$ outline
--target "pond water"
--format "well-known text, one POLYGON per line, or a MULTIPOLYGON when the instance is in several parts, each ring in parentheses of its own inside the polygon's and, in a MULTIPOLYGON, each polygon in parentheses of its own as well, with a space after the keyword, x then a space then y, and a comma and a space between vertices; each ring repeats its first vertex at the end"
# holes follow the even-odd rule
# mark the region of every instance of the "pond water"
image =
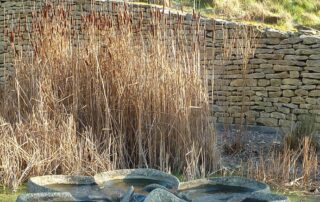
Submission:
POLYGON ((70 192, 76 199, 83 200, 89 200, 114 199, 121 198, 121 196, 125 194, 129 187, 133 186, 135 193, 146 195, 148 193, 142 190, 144 187, 151 184, 159 184, 170 189, 172 188, 170 185, 163 181, 152 179, 126 179, 122 180, 111 180, 105 183, 102 188, 95 184, 83 185, 61 184, 53 184, 45 186, 51 189, 63 192, 70 192))
POLYGON ((205 197, 206 197, 209 195, 220 195, 222 198, 227 196, 231 194, 229 193, 249 193, 254 191, 253 189, 237 186, 221 185, 217 184, 213 185, 208 184, 206 185, 202 185, 188 189, 182 191, 181 193, 185 196, 190 199, 196 199, 200 200, 200 198, 205 197))
MULTIPOLYGON (((26 193, 26 185, 22 186, 16 191, 18 192, 11 192, 7 190, 6 190, 2 187, 0 187, 0 202, 15 202, 18 195, 23 194, 21 193, 26 193)), ((320 200, 320 196, 305 196, 289 195, 290 201, 293 202, 319 202, 320 200)), ((252 202, 250 201, 245 201, 248 202, 252 202)))

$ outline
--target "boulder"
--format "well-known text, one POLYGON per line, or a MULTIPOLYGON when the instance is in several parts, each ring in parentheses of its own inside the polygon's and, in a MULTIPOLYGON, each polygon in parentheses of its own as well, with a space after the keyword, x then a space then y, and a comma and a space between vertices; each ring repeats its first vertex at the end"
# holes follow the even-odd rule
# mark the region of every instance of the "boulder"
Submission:
POLYGON ((145 198, 144 202, 178 202, 186 202, 186 201, 178 197, 172 193, 161 188, 158 188, 154 190, 145 198))

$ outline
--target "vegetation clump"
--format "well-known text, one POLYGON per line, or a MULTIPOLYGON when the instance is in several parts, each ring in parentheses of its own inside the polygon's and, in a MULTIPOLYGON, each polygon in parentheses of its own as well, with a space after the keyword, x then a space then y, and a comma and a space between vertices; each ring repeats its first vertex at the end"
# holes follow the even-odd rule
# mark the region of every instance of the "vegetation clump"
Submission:
MULTIPOLYGON (((164 28, 165 20, 156 15, 150 21, 154 23, 149 33, 141 32, 141 27, 132 24, 131 17, 125 6, 118 9, 118 14, 110 17, 97 12, 89 13, 77 21, 72 16, 72 7, 49 4, 33 15, 29 41, 31 52, 20 52, 16 48, 15 65, 16 75, 2 90, 0 96, 0 183, 14 189, 30 176, 49 174, 93 174, 100 171, 125 168, 150 167, 173 172, 183 173, 188 178, 204 176, 216 167, 218 154, 215 147, 215 137, 212 126, 208 119, 209 109, 206 83, 202 79, 202 68, 199 62, 199 48, 195 45, 194 51, 190 52, 184 47, 185 39, 178 33, 169 35, 164 28)), ((15 41, 11 37, 13 49, 19 41, 19 31, 13 30, 15 41)))
MULTIPOLYGON (((205 15, 210 16, 235 20, 247 21, 255 23, 271 25, 283 29, 298 29, 302 26, 312 27, 310 28, 320 29, 320 2, 317 0, 245 0, 188 0, 176 1, 172 0, 170 5, 174 5, 178 8, 182 6, 186 10, 194 8, 205 15)), ((162 3, 162 0, 155 3, 162 3)))

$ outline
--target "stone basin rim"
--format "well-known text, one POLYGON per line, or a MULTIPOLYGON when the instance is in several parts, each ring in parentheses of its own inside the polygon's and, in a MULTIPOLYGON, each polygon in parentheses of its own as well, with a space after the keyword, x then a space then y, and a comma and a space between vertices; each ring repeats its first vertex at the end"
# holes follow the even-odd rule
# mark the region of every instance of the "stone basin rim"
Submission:
POLYGON ((144 179, 157 180, 165 182, 170 184, 173 188, 178 188, 180 183, 179 179, 173 175, 169 174, 165 172, 154 169, 150 169, 146 168, 147 169, 125 169, 108 171, 99 173, 94 176, 95 182, 100 186, 104 186, 105 182, 115 180, 136 179, 144 179))
POLYGON ((270 192, 270 188, 269 185, 265 184, 265 183, 249 179, 237 176, 227 176, 225 177, 214 177, 199 179, 180 183, 179 186, 178 191, 182 191, 194 188, 203 185, 218 185, 237 186, 252 189, 254 193, 255 192, 270 192))
POLYGON ((27 189, 28 193, 32 193, 53 192, 61 192, 54 189, 47 187, 48 185, 57 184, 62 184, 83 185, 96 185, 96 184, 93 177, 91 176, 83 176, 63 175, 43 175, 45 176, 40 176, 32 177, 28 180, 27 185, 27 189))
POLYGON ((67 202, 78 201, 68 192, 42 192, 40 193, 28 193, 19 195, 16 201, 17 202, 25 202, 42 201, 56 201, 67 202))

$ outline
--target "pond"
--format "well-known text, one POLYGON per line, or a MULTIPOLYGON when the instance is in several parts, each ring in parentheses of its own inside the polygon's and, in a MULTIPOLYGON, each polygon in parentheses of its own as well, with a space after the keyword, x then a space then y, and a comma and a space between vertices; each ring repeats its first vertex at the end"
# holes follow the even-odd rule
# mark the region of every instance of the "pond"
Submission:
MULTIPOLYGON (((24 185, 17 190, 17 192, 11 192, 7 190, 6 190, 2 187, 0 187, 0 202, 15 202, 18 195, 23 194, 21 193, 26 193, 26 186, 24 185)), ((290 201, 293 202, 319 202, 320 200, 320 195, 318 196, 305 196, 289 195, 290 201)))

